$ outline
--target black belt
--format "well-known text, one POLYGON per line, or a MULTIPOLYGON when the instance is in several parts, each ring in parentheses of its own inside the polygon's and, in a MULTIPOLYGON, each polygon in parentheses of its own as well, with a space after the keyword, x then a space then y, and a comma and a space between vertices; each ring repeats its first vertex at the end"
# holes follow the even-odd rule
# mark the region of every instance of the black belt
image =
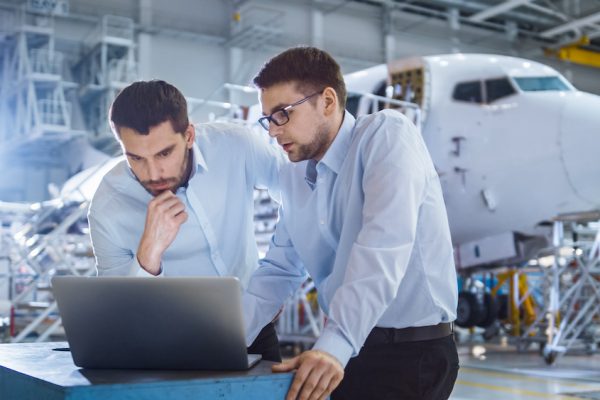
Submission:
POLYGON ((375 327, 371 332, 367 338, 364 345, 369 346, 380 344, 386 344, 407 342, 424 341, 438 339, 446 337, 453 333, 453 327, 452 323, 441 323, 437 325, 417 327, 410 327, 398 329, 394 328, 387 328, 375 327))

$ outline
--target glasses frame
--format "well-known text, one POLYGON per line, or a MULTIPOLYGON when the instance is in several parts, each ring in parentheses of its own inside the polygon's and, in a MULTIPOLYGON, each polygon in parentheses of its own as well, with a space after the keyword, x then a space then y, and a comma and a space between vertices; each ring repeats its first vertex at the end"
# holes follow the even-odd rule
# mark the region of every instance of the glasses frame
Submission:
POLYGON ((275 126, 280 126, 284 125, 288 123, 290 118, 288 111, 294 107, 299 105, 305 102, 311 98, 319 94, 322 94, 324 90, 321 90, 305 97, 296 102, 276 110, 272 113, 270 115, 259 118, 258 122, 265 130, 269 131, 271 121, 275 126), (285 122, 280 123, 276 121, 272 116, 278 113, 283 113, 285 118, 285 122))

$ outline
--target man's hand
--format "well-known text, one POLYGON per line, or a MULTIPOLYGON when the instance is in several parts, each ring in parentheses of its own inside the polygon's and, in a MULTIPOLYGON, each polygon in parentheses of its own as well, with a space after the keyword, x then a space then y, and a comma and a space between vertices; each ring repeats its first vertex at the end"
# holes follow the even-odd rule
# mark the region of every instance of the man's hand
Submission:
POLYGON ((181 225, 186 221, 188 216, 183 202, 174 194, 168 190, 157 196, 149 202, 147 212, 144 231, 138 248, 137 255, 138 261, 143 268, 153 275, 159 275, 162 255, 175 238, 181 225))
POLYGON ((338 360, 331 355, 325 352, 317 350, 311 350, 305 352, 294 358, 272 367, 272 372, 287 372, 297 368, 293 382, 287 395, 286 400, 311 400, 324 399, 332 393, 342 380, 344 375, 344 369, 338 360))

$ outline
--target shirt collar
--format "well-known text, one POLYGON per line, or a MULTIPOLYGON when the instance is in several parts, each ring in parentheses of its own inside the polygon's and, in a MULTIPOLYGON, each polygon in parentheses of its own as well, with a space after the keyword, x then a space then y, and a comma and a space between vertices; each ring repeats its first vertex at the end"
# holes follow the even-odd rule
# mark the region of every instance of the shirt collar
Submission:
POLYGON ((205 159, 199 147, 196 142, 193 143, 192 152, 192 162, 194 166, 191 173, 190 178, 194 176, 194 175, 200 166, 202 168, 206 171, 208 171, 208 167, 205 159))
POLYGON ((320 162, 325 165, 338 175, 351 143, 352 135, 355 123, 355 118, 347 111, 345 111, 343 122, 336 136, 320 162))

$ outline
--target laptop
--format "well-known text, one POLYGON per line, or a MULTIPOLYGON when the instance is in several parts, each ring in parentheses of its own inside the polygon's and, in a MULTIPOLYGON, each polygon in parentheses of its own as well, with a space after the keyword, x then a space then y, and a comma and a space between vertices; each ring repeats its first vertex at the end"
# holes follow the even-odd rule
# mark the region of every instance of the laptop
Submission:
POLYGON ((233 277, 162 277, 157 279, 142 277, 89 277, 57 276, 52 279, 53 290, 74 362, 77 367, 96 369, 151 369, 174 370, 240 370, 249 369, 259 361, 261 355, 247 355, 241 304, 241 289, 238 279, 233 277))

